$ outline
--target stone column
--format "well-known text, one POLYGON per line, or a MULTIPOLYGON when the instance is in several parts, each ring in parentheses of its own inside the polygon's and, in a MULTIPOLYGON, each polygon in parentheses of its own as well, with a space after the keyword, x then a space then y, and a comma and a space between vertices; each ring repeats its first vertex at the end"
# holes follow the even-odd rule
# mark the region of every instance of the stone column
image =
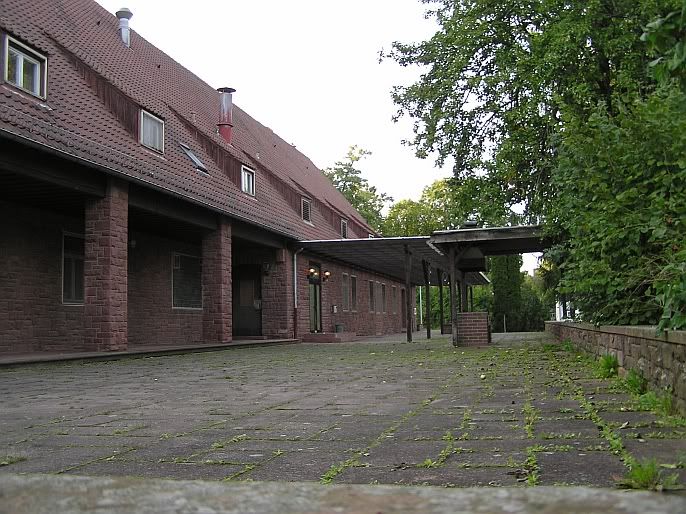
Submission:
POLYGON ((126 350, 128 342, 127 290, 128 276, 128 184, 114 179, 108 179, 105 198, 87 199, 85 205, 84 296, 84 338, 86 345, 96 351, 111 351, 126 350))
POLYGON ((227 220, 220 218, 217 229, 205 235, 202 242, 202 273, 203 295, 203 343, 216 343, 232 342, 232 250, 231 225, 227 220))

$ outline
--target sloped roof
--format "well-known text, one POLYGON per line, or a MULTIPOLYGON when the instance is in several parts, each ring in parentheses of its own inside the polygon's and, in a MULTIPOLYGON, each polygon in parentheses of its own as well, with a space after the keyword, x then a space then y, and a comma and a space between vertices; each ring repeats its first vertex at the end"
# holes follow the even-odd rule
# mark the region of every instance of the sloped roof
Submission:
POLYGON ((216 132, 219 115, 219 92, 132 30, 131 48, 124 47, 118 34, 118 19, 92 0, 3 0, 0 22, 2 30, 48 56, 48 100, 41 101, 0 81, 0 129, 91 162, 136 181, 183 197, 234 217, 249 221, 296 239, 320 239, 340 237, 340 218, 347 218, 350 237, 365 237, 373 231, 359 214, 305 155, 235 105, 233 113, 233 140, 230 146, 216 132), (141 146, 129 127, 122 121, 132 107, 143 108, 165 120, 165 154, 160 155, 141 146), (256 198, 248 196, 216 158, 217 152, 252 168, 256 173, 256 198), (313 224, 304 223, 294 199, 304 194, 313 198, 313 224), (209 177, 199 174, 179 147, 179 143, 187 144, 209 169, 209 177))

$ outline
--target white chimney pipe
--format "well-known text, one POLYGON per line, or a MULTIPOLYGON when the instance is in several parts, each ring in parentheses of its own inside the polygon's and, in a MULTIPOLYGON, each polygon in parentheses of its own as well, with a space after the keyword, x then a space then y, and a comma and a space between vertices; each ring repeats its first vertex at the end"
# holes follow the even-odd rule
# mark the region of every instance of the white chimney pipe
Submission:
POLYGON ((124 7, 117 11, 116 15, 119 20, 119 30, 121 38, 124 44, 128 47, 130 47, 130 34, 129 21, 133 15, 133 14, 129 9, 124 7))

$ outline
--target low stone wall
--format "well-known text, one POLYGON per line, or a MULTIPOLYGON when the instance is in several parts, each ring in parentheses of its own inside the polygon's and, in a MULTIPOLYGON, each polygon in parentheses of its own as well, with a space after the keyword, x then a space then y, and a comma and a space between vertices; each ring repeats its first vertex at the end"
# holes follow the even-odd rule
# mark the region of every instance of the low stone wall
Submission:
POLYGON ((680 412, 686 412, 686 331, 669 331, 657 336, 655 327, 603 326, 598 327, 583 323, 557 322, 546 322, 546 330, 560 340, 568 340, 585 351, 598 356, 610 353, 616 355, 620 366, 625 370, 634 369, 641 372, 653 388, 671 388, 674 394, 676 405, 680 412))

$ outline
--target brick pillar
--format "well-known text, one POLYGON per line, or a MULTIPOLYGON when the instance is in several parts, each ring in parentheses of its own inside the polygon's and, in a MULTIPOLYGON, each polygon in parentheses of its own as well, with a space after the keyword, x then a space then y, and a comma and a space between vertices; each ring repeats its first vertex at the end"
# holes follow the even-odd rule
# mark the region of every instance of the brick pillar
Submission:
POLYGON ((226 220, 220 220, 218 228, 204 237, 202 243, 202 272, 203 294, 203 342, 208 343, 223 343, 232 341, 232 255, 231 226, 226 220))
POLYGON ((128 198, 128 183, 108 179, 105 198, 85 200, 85 240, 84 273, 85 294, 84 303, 84 341, 89 348, 98 351, 114 351, 127 349, 128 331, 127 300, 128 198))

